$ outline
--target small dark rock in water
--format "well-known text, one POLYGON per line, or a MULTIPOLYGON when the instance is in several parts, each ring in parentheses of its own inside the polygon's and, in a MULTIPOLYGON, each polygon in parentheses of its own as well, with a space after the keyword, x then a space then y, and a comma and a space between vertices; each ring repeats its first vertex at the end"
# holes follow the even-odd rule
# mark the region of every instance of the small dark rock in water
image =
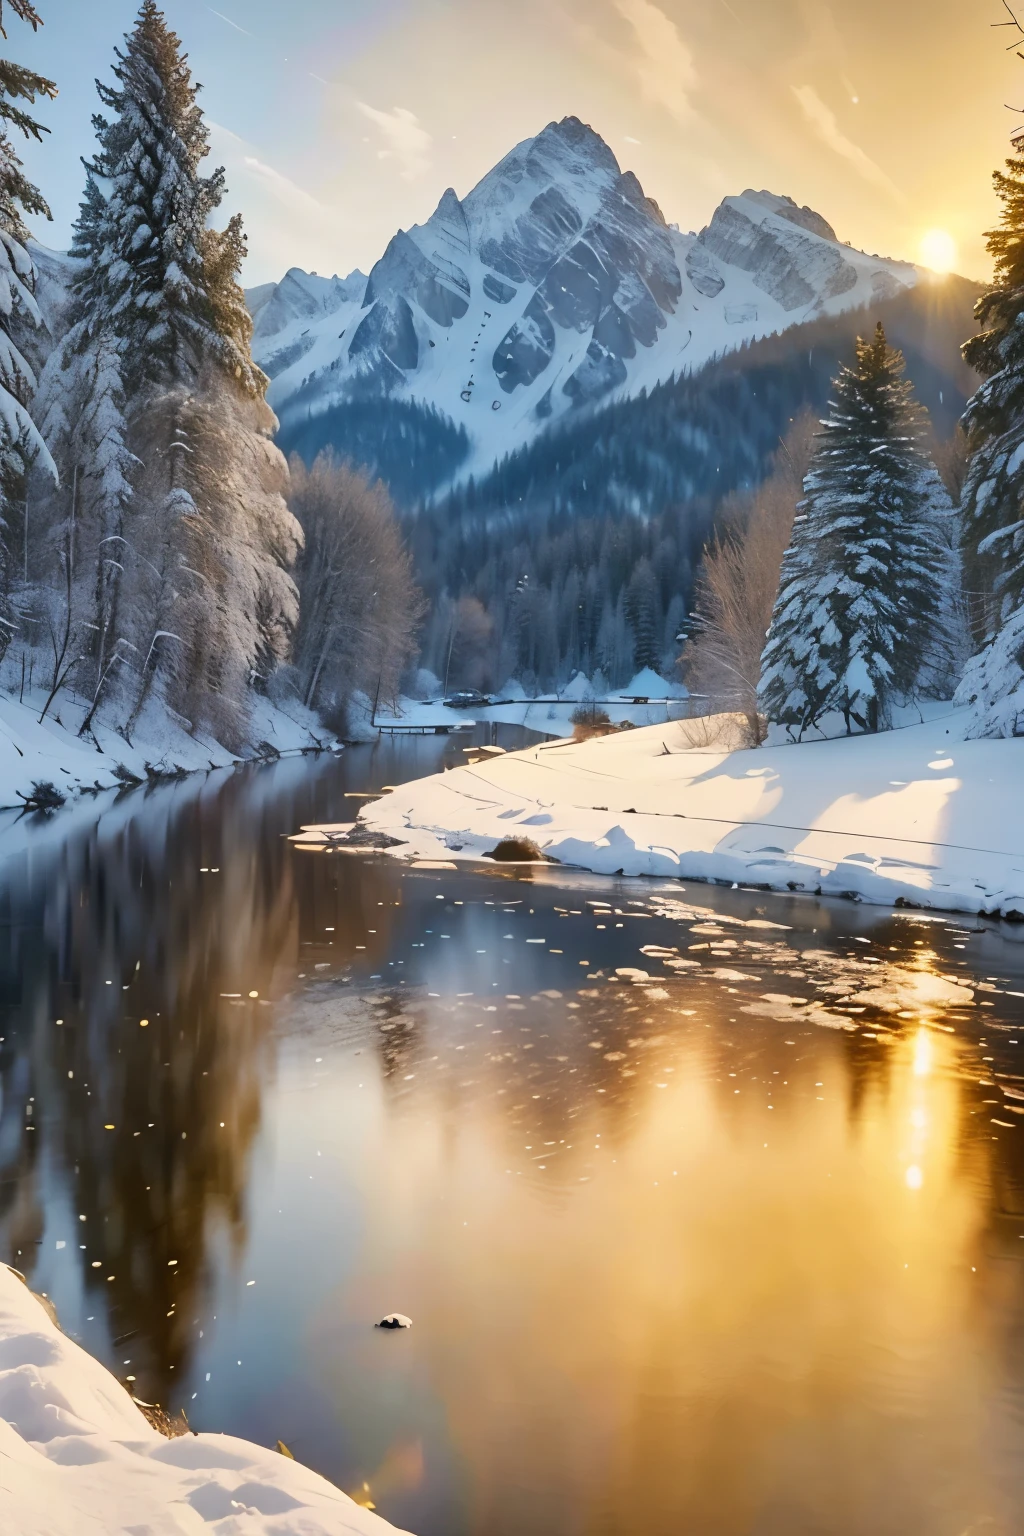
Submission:
POLYGON ((379 1328, 391 1330, 395 1329, 408 1328, 412 1326, 411 1319, 404 1315, 395 1313, 387 1315, 378 1323, 375 1326, 379 1328))
POLYGON ((544 861, 544 856, 537 844, 528 838, 516 837, 508 837, 501 840, 494 849, 484 856, 500 862, 529 862, 544 861))

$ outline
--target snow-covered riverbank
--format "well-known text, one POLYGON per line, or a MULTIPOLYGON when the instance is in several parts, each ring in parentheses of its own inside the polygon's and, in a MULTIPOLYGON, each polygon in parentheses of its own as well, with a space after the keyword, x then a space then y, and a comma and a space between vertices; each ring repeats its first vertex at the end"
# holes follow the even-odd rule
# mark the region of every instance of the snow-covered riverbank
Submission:
POLYGON ((586 743, 554 742, 407 784, 364 809, 363 819, 370 828, 402 840, 393 855, 424 859, 484 857, 504 836, 530 837, 549 858, 597 872, 724 881, 950 910, 1024 915, 1024 818, 1019 791, 1024 778, 1024 740, 963 741, 963 711, 879 735, 739 751, 715 739, 716 721, 679 722, 610 735, 586 743))
POLYGON ((169 1439, 153 1429, 116 1379, 55 1326, 41 1304, 14 1273, 0 1263, 0 1527, 7 1536, 109 1536, 126 1533, 216 1530, 254 1536, 384 1536, 395 1529, 313 1472, 278 1453, 232 1437, 206 1433, 169 1439))
MULTIPOLYGON (((89 790, 116 788, 126 782, 124 771, 144 781, 150 769, 165 773, 233 766, 240 758, 206 735, 193 735, 155 703, 141 717, 131 743, 97 719, 89 737, 76 734, 86 708, 62 697, 42 721, 40 717, 46 694, 26 695, 24 702, 0 692, 0 809, 19 806, 37 782, 50 782, 68 799, 89 790)), ((268 747, 279 753, 302 750, 335 739, 296 701, 286 713, 265 698, 253 696, 247 756, 257 755, 268 747)))

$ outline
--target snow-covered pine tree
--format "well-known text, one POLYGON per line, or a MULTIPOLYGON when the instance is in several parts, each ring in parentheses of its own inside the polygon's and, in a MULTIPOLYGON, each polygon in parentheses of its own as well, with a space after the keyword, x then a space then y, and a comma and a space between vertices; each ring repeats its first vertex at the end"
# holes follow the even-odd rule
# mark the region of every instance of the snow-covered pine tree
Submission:
MULTIPOLYGON (((185 56, 153 0, 143 0, 133 29, 116 55, 114 85, 99 87, 107 116, 95 118, 99 149, 90 166, 74 252, 80 259, 73 285, 72 326, 65 341, 67 390, 96 386, 94 419, 106 426, 107 466, 121 481, 108 484, 101 499, 110 526, 98 531, 97 598, 95 685, 101 692, 113 658, 132 658, 133 680, 123 688, 122 726, 130 732, 155 691, 194 727, 204 723, 225 740, 242 741, 249 685, 282 657, 296 615, 295 589, 288 572, 302 537, 284 501, 287 467, 271 440, 275 422, 263 398, 267 380, 251 361, 251 325, 238 279, 246 243, 237 217, 220 233, 208 225, 223 193, 223 171, 200 174, 210 144, 185 56)), ((99 460, 86 443, 91 473, 99 460)))
POLYGON ((145 504, 140 539, 161 553, 162 583, 155 597, 145 655, 149 658, 131 714, 133 723, 159 673, 166 701, 193 724, 203 723, 230 745, 244 741, 249 689, 263 687, 272 671, 287 655, 298 612, 297 589, 290 574, 302 543, 302 532, 286 503, 288 466, 273 441, 276 419, 263 398, 267 380, 251 361, 251 324, 238 278, 246 247, 237 216, 224 232, 204 231, 202 277, 214 338, 199 373, 155 396, 138 431, 140 456, 147 440, 162 446, 143 479, 141 491, 145 504))
MULTIPOLYGON (((111 115, 93 118, 100 149, 88 168, 90 182, 105 184, 105 208, 97 210, 89 184, 79 228, 95 249, 95 259, 83 265, 74 287, 77 300, 96 325, 113 328, 123 344, 125 385, 131 396, 147 385, 165 387, 169 379, 195 378, 208 361, 218 356, 244 370, 245 359, 235 354, 231 339, 219 332, 210 299, 207 264, 210 235, 206 225, 224 195, 223 169, 204 177, 199 170, 210 149, 208 134, 179 38, 169 29, 154 0, 142 0, 134 28, 116 54, 113 86, 97 83, 102 104, 111 115)), ((255 370, 246 379, 247 388, 259 387, 255 370)))
POLYGON ((123 579, 131 551, 125 527, 137 461, 127 447, 128 430, 121 364, 122 345, 101 305, 96 305, 82 278, 95 272, 103 248, 106 202, 97 180, 97 164, 87 165, 86 187, 72 239, 69 291, 58 339, 43 369, 35 404, 42 429, 60 471, 61 482, 39 508, 48 527, 48 544, 73 563, 74 579, 64 600, 71 605, 69 643, 74 654, 63 661, 91 703, 80 730, 87 731, 107 691, 130 661, 130 648, 119 630, 123 579))
POLYGON ((940 481, 924 445, 926 419, 903 375, 903 356, 888 345, 880 322, 871 341, 858 340, 855 365, 843 368, 836 379, 829 417, 823 424, 786 557, 763 660, 761 699, 768 718, 799 736, 834 711, 842 714, 848 727, 874 731, 887 724, 892 702, 915 691, 931 642, 944 567, 936 523, 936 498, 942 496, 940 481))
POLYGON ((987 245, 995 265, 995 284, 979 301, 974 312, 982 329, 962 348, 965 359, 985 380, 969 403, 962 422, 970 455, 962 500, 964 559, 980 651, 968 665, 956 699, 972 706, 971 734, 1002 736, 1024 734, 1024 131, 1013 136, 1013 154, 992 178, 1002 206, 1001 226, 987 234, 987 245))
POLYGON ((119 349, 113 336, 100 332, 83 343, 81 328, 74 326, 54 349, 41 375, 37 404, 41 426, 60 470, 61 482, 43 503, 50 539, 72 563, 74 577, 70 594, 75 655, 64 658, 81 689, 93 701, 80 729, 87 731, 104 696, 131 655, 119 630, 123 577, 130 554, 125 531, 137 461, 126 445, 127 428, 119 349))
MULTIPOLYGON (((15 130, 38 141, 47 129, 36 122, 18 102, 34 104, 38 96, 53 98, 57 92, 53 81, 8 60, 0 60, 0 660, 6 651, 14 626, 8 607, 9 577, 6 534, 13 508, 23 499, 27 472, 33 463, 55 478, 55 468, 28 406, 37 381, 19 343, 26 330, 42 324, 34 296, 35 274, 26 245, 28 237, 23 214, 50 216, 48 206, 37 188, 27 179, 10 134, 15 130)), ((41 24, 39 15, 28 0, 9 0, 10 9, 35 29, 41 24)), ((0 0, 0 33, 6 40, 2 0, 0 0)))

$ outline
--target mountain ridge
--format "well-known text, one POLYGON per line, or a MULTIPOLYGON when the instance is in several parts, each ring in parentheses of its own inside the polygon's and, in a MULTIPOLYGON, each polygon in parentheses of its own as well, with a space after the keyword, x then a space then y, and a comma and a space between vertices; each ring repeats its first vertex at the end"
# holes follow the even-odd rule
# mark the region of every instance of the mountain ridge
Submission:
POLYGON ((255 322, 254 355, 273 379, 269 395, 287 438, 306 422, 349 401, 374 398, 415 403, 440 411, 470 443, 459 476, 484 473, 502 454, 533 441, 552 423, 583 407, 629 397, 751 341, 814 317, 861 307, 914 287, 920 275, 913 265, 860 252, 842 243, 822 215, 781 195, 751 189, 723 200, 701 232, 684 233, 667 223, 659 206, 592 128, 570 116, 515 146, 462 200, 449 187, 426 222, 397 232, 368 276, 321 278, 294 268, 277 284, 249 292, 255 322))

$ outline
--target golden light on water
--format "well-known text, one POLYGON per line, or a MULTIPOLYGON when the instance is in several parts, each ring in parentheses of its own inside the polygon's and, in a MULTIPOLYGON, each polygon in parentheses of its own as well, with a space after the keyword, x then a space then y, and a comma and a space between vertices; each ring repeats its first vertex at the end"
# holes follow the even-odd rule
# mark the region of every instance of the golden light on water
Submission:
POLYGON ((919 246, 920 261, 934 272, 942 274, 951 272, 956 264, 958 252, 956 242, 947 230, 936 228, 928 230, 922 237, 919 246))
POLYGON ((931 1072, 933 1057, 931 1040, 928 1030, 922 1027, 915 1036, 913 1067, 915 1076, 926 1076, 931 1072))
MULTIPOLYGON (((430 1380, 470 1479, 475 1529, 501 1529, 502 1498, 510 1483, 562 1500, 547 1529, 569 1529, 574 1499, 586 1508, 582 1531, 670 1530, 682 1501, 693 1528, 733 1536, 751 1528, 751 1510, 774 1498, 778 1444, 794 1447, 809 1475, 793 1496, 796 1518, 843 1536, 870 1528, 863 1510, 896 1498, 906 1530, 926 1530, 919 1488, 903 1474, 908 1447, 922 1438, 951 1447, 952 1480, 975 1494, 989 1473, 977 1449, 976 1405, 1002 1386, 999 1367, 978 1343, 969 1290, 986 1217, 984 1173, 990 1137, 965 1142, 963 1042, 942 1032, 942 1003, 929 1001, 935 1022, 887 1030, 883 1046, 830 1030, 785 1033, 723 996, 719 1012, 710 994, 692 1027, 672 1003, 636 990, 645 1000, 630 1018, 633 1074, 618 1100, 583 1095, 578 1073, 532 1078, 511 1121, 499 1095, 515 1014, 477 1060, 473 1076, 485 1092, 463 1098, 452 1122, 448 1090, 417 1084, 391 1113, 362 1102, 359 1167, 371 1181, 366 1205, 374 1291, 342 1289, 323 1327, 337 1330, 337 1312, 367 1315, 381 1281, 431 1324, 417 1335, 416 1380, 430 1380), (824 1487, 810 1469, 842 1465, 830 1440, 807 1439, 807 1424, 841 1422, 843 1446, 856 1445, 853 1514, 824 1516, 824 1487), (892 1429, 892 1402, 908 1417, 892 1429)), ((890 1009, 944 983, 934 973, 895 966, 868 978, 890 1009)), ((579 997, 580 1041, 611 1039, 603 999, 579 997)), ((402 1355, 375 1351, 369 1398, 398 1391, 402 1355)), ((417 1043, 429 1058, 444 1038, 449 1008, 424 1014, 417 1043)), ((334 1362, 320 1386, 350 1402, 351 1382, 334 1362)), ((560 1015, 554 998, 543 1022, 554 1034, 560 1015)), ((380 1340, 366 1332, 366 1357, 380 1340)))

